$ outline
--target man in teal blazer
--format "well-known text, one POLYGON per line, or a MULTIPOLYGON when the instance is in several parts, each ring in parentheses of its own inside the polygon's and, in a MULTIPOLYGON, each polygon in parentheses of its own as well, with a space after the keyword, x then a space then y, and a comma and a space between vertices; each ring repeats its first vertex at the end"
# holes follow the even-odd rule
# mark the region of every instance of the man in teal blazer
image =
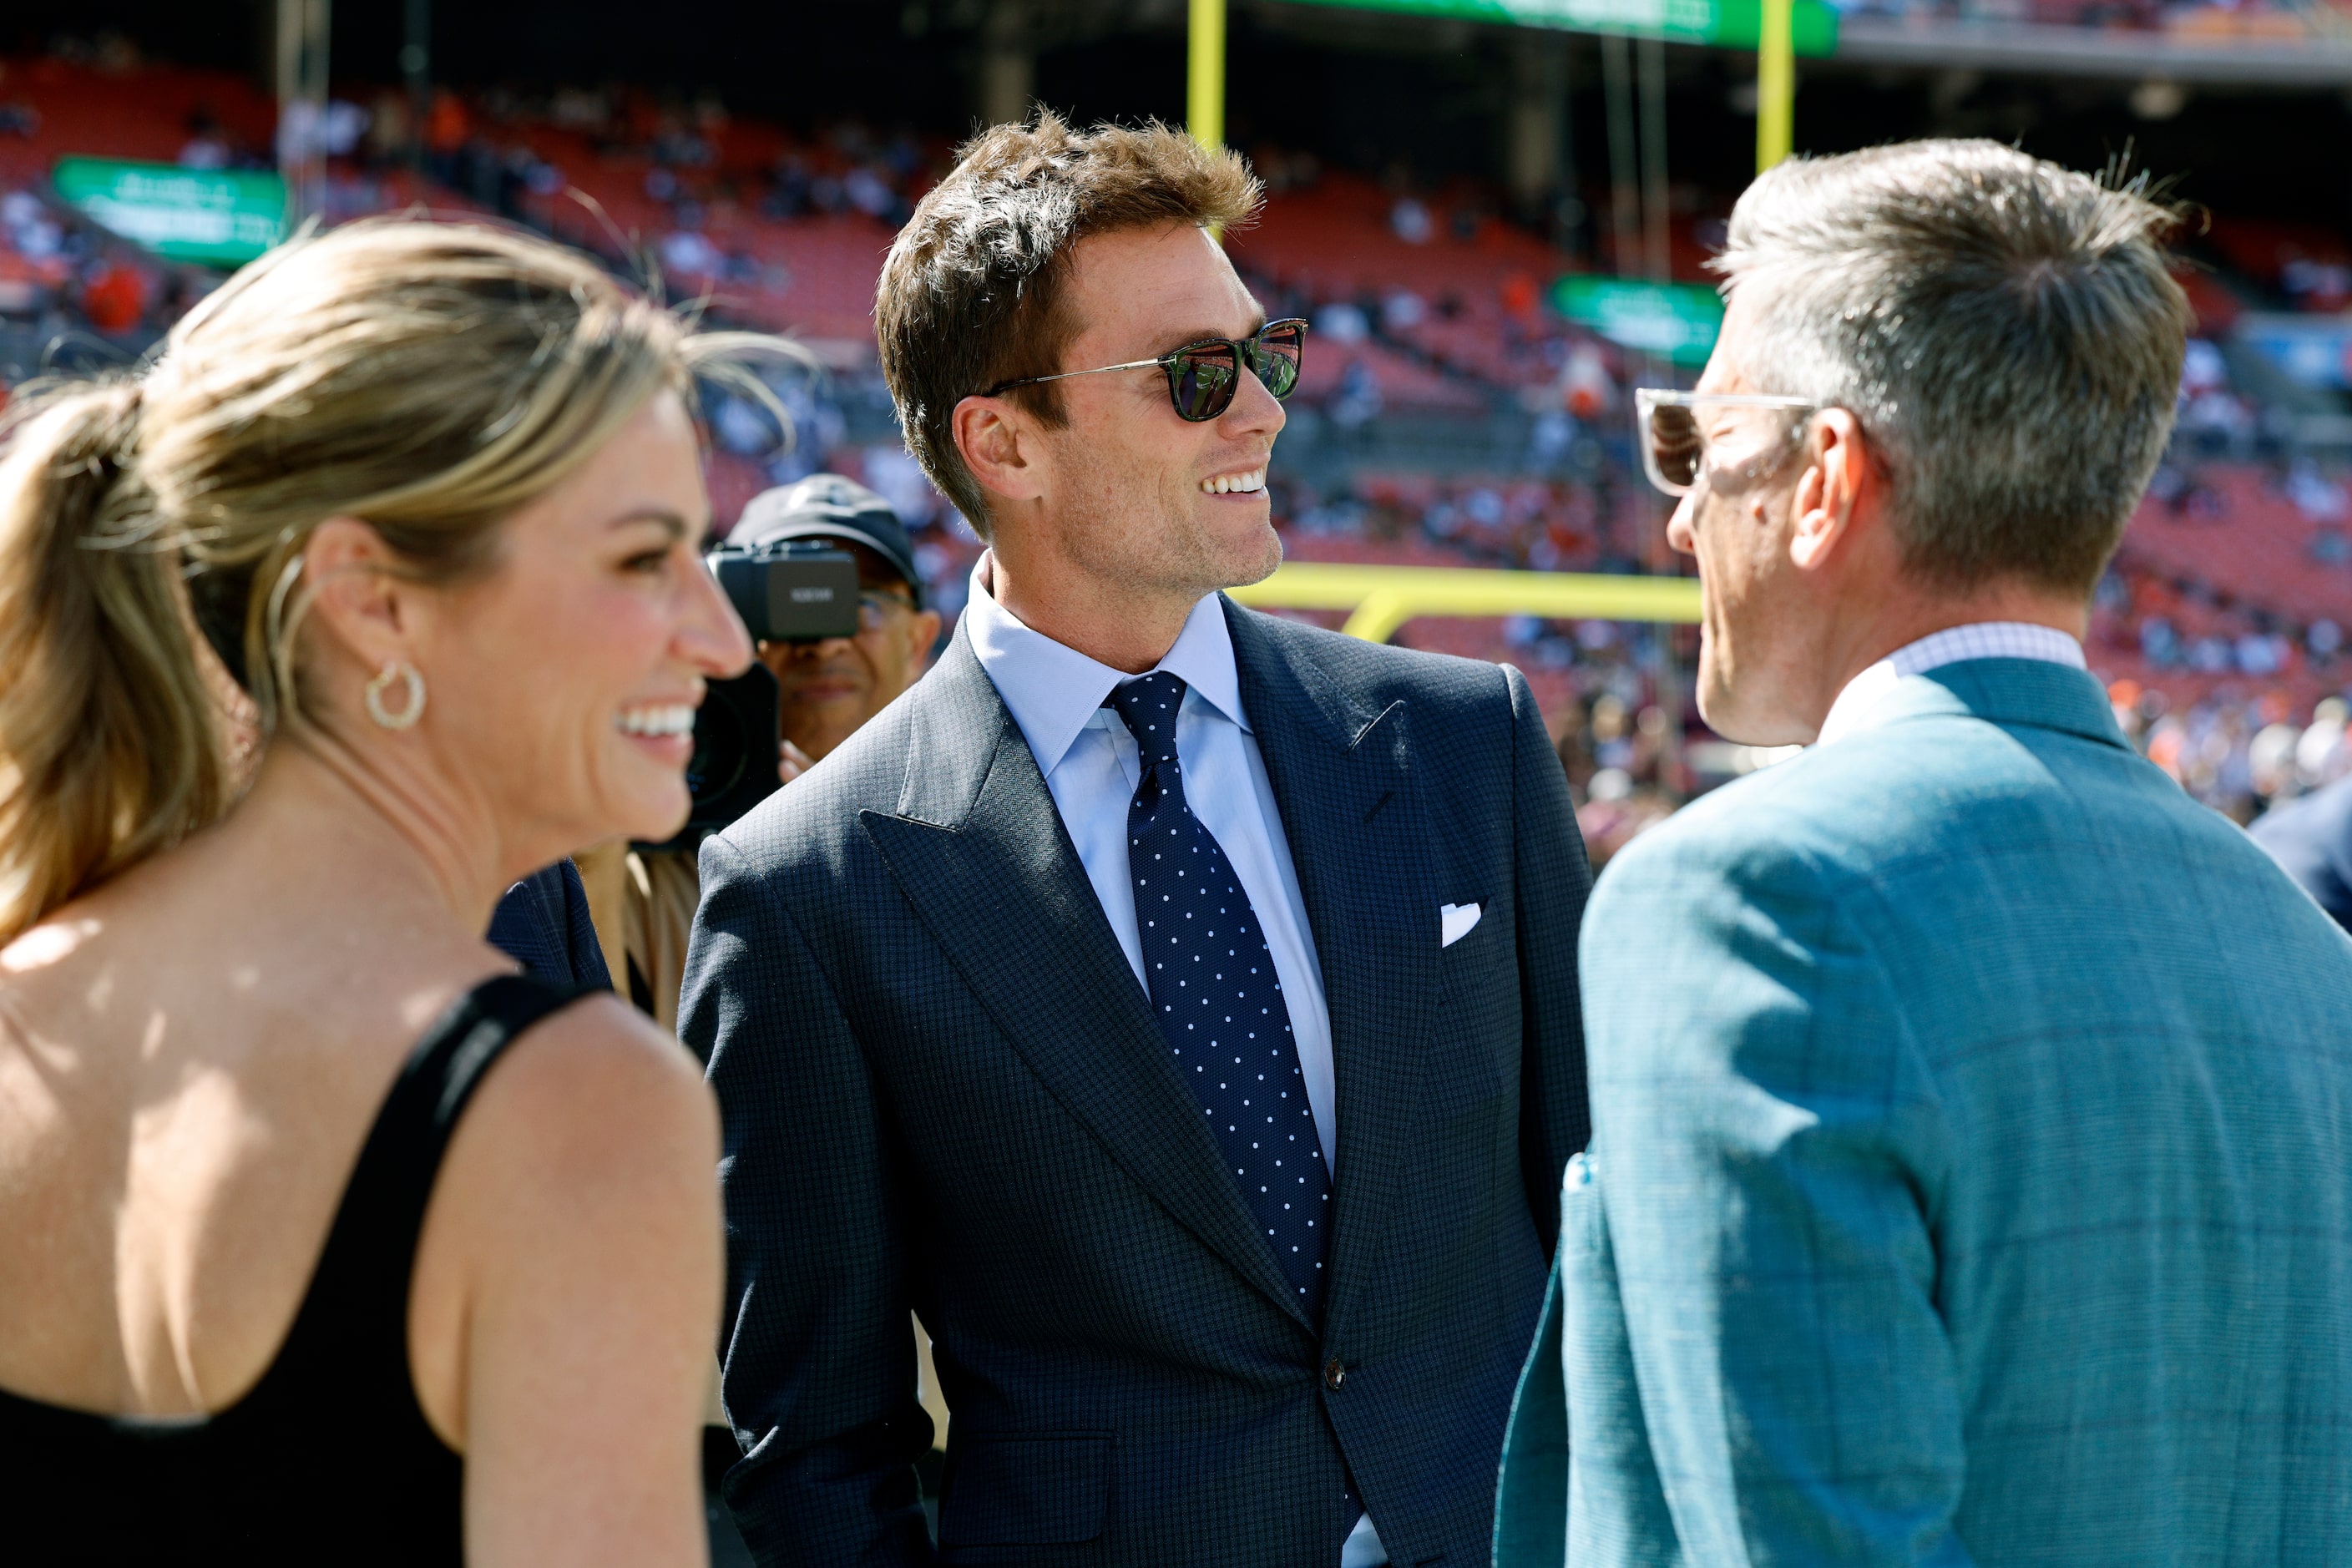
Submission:
POLYGON ((1706 602, 1699 700, 1711 724, 1735 740, 1812 748, 1696 803, 1620 854, 1595 889, 1580 943, 1594 1139, 1568 1172, 1557 1272, 1505 1444, 1495 1556, 1498 1565, 2352 1563, 2352 942, 2242 835, 2134 755, 2083 659, 2084 604, 2168 437, 2187 314, 2158 246, 2167 215, 2147 201, 1988 142, 1927 142, 1780 166, 1743 196, 1729 230, 1727 326, 1696 398, 1642 401, 1652 477, 1682 498, 1669 533, 1698 560, 1706 602))

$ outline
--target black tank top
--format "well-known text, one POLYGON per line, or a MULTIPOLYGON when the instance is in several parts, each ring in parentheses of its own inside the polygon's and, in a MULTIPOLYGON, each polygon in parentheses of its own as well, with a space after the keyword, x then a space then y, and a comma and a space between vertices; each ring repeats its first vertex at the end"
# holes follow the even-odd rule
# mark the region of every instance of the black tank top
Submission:
POLYGON ((563 990, 520 974, 484 981, 450 1006, 413 1051, 366 1139, 289 1336, 262 1379, 234 1405, 206 1417, 130 1419, 65 1409, 0 1393, 0 1559, 47 1564, 400 1564, 411 1568, 462 1564, 462 1461, 432 1430, 415 1395, 406 1349, 409 1289, 420 1229, 449 1137, 486 1070, 521 1032, 587 992, 563 990))

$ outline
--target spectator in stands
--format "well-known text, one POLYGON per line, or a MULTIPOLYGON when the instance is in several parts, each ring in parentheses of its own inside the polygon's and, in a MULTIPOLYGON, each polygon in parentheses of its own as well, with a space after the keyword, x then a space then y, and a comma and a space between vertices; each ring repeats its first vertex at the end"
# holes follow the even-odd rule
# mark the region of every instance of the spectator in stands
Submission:
POLYGON ((2150 201, 1989 142, 1929 142, 1776 166, 1741 196, 1723 257, 1729 308, 1696 404, 1655 404, 1643 429, 1659 483, 1681 495, 1669 534, 1697 560, 1707 599, 1698 688, 1704 717, 1730 740, 1812 749, 1706 797, 1626 847, 1601 879, 1581 950, 1595 1140, 1567 1179, 1557 1289, 1504 1454, 1501 1568, 1666 1563, 2029 1563, 2352 1560, 2352 1190, 2351 946, 2249 841, 2132 756, 2079 647, 2088 597, 2168 436, 2189 311, 2159 241, 2171 216, 2150 201))
POLYGON ((580 841, 674 832, 687 810, 685 724, 702 684, 747 666, 749 644, 696 552, 707 510, 687 398, 714 347, 575 254, 504 230, 388 222, 305 239, 247 268, 180 324, 145 374, 35 397, 0 468, 0 1424, 10 1535, 45 1560, 210 1562, 695 1563, 705 1551, 697 1450, 719 1268, 713 1111, 686 1055, 632 1010, 521 978, 480 936, 501 888, 580 841), (262 748, 248 788, 231 770, 223 689, 248 693, 262 748))
MULTIPOLYGON (((929 608, 907 531, 883 498, 840 475, 819 474, 752 498, 729 537, 729 543, 752 549, 802 539, 824 542, 856 556, 861 584, 859 629, 856 637, 807 643, 761 642, 756 652, 779 682, 781 774, 786 784, 828 755, 915 683, 940 633, 940 616, 929 608)), ((623 901, 623 937, 630 996, 666 1028, 674 1028, 690 923, 700 897, 694 850, 628 851, 625 870, 615 878, 623 901)), ((611 847, 591 853, 596 867, 620 851, 611 847)))
POLYGON ((804 153, 793 150, 779 159, 769 192, 762 199, 761 208, 764 215, 777 220, 787 221, 801 216, 811 205, 811 177, 807 157, 804 153))
POLYGON ((1330 421, 1344 436, 1354 437, 1381 415, 1384 402, 1377 382, 1366 363, 1360 359, 1349 360, 1343 370, 1340 384, 1328 406, 1330 421))
POLYGON ((2304 790, 2316 790, 2342 776, 2352 776, 2352 734, 2347 734, 2347 718, 2352 718, 2352 709, 2343 698, 2328 698, 2315 705, 2312 721, 2298 740, 2296 755, 2297 781, 2304 790))
POLYGON ((234 155, 227 140, 215 115, 209 110, 199 108, 191 111, 187 121, 188 140, 181 146, 176 161, 181 167, 200 170, 216 170, 229 167, 234 155))
POLYGON ((1540 1295, 1559 1170, 1584 1136, 1572 952, 1586 875, 1563 781, 1524 677, 1491 665, 1377 647, 1232 605, 1217 589, 1268 574, 1281 558, 1262 488, 1302 344, 1296 328, 1268 326, 1206 226, 1244 222, 1259 195, 1241 161, 1160 126, 1074 132, 1045 111, 982 136, 898 238, 877 299, 882 360, 912 450, 991 545, 942 664, 818 768, 707 845, 681 1033, 709 1058, 726 1122, 732 1310, 725 1333, 727 1404, 744 1453, 726 1494, 763 1563, 1084 1561, 1257 1568, 1482 1561, 1490 1546, 1492 1458, 1540 1295), (909 1468, 929 1444, 907 1330, 919 1302, 954 1413, 935 1553, 909 1468))
POLYGON ((406 93, 387 86, 375 92, 369 106, 364 153, 368 164, 383 170, 406 162, 415 147, 416 127, 406 93))
POLYGON ((150 292, 149 279, 138 268, 119 258, 109 257, 94 262, 84 273, 79 302, 84 317, 95 331, 118 337, 137 331, 145 316, 150 292))
MULTIPOLYGON (((0 98, 0 136, 12 136, 30 140, 38 135, 43 119, 37 108, 28 101, 13 98, 0 98)), ((0 64, 0 84, 5 84, 7 72, 5 64, 0 64)))
POLYGON ((447 185, 463 184, 461 163, 472 132, 471 119, 460 97, 446 88, 434 91, 424 125, 423 139, 427 166, 436 179, 447 185))
POLYGON ((1405 195, 1399 198, 1392 205, 1390 216, 1391 228, 1399 238, 1414 245, 1424 245, 1433 239, 1435 226, 1428 206, 1415 197, 1405 195))

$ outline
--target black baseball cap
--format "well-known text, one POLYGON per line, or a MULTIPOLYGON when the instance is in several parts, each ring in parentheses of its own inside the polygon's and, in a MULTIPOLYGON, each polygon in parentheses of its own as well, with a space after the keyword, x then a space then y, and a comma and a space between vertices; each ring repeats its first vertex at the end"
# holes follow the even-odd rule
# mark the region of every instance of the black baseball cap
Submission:
POLYGON ((836 540, 869 548, 903 578, 911 592, 917 610, 926 606, 923 579, 915 563, 908 531, 896 512, 881 496, 841 474, 818 473, 788 486, 768 489, 751 498, 725 542, 731 548, 756 550, 805 538, 836 540))

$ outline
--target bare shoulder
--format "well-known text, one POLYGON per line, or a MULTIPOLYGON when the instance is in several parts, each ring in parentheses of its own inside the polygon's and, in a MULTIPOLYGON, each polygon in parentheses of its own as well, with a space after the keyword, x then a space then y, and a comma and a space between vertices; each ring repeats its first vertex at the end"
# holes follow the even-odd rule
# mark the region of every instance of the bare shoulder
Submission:
POLYGON ((610 1172, 619 1165, 690 1158, 705 1172, 718 1156, 716 1107, 695 1060, 677 1040, 616 997, 603 994, 570 1005, 525 1032, 483 1084, 466 1121, 488 1123, 511 1159, 553 1176, 580 1161, 610 1172))
MULTIPOLYGON (((411 1369, 420 1402, 436 1430, 454 1447, 472 1453, 486 1416, 509 1406, 494 1390, 562 1361, 571 1336, 604 1334, 615 1319, 650 1311, 655 1321, 689 1325, 691 1341, 714 1314, 721 1242, 715 1174, 719 1145, 715 1103, 685 1048, 616 998, 600 995, 572 1005, 524 1033, 491 1069, 452 1137, 418 1248, 410 1313, 411 1369)), ((643 1326, 612 1331, 636 1354, 646 1342, 643 1326)), ((539 1405, 562 1403, 548 1387, 531 1394, 539 1405)))
POLYGON ((525 1033, 489 1072, 451 1140, 420 1257, 420 1281, 443 1278, 432 1266, 444 1256, 501 1273, 547 1265, 575 1273, 605 1274, 637 1251, 656 1253, 716 1224, 716 1169, 720 1146, 715 1100, 684 1047, 618 999, 606 995, 576 1002, 525 1033), (552 1261, 586 1246, 578 1268, 552 1261))

